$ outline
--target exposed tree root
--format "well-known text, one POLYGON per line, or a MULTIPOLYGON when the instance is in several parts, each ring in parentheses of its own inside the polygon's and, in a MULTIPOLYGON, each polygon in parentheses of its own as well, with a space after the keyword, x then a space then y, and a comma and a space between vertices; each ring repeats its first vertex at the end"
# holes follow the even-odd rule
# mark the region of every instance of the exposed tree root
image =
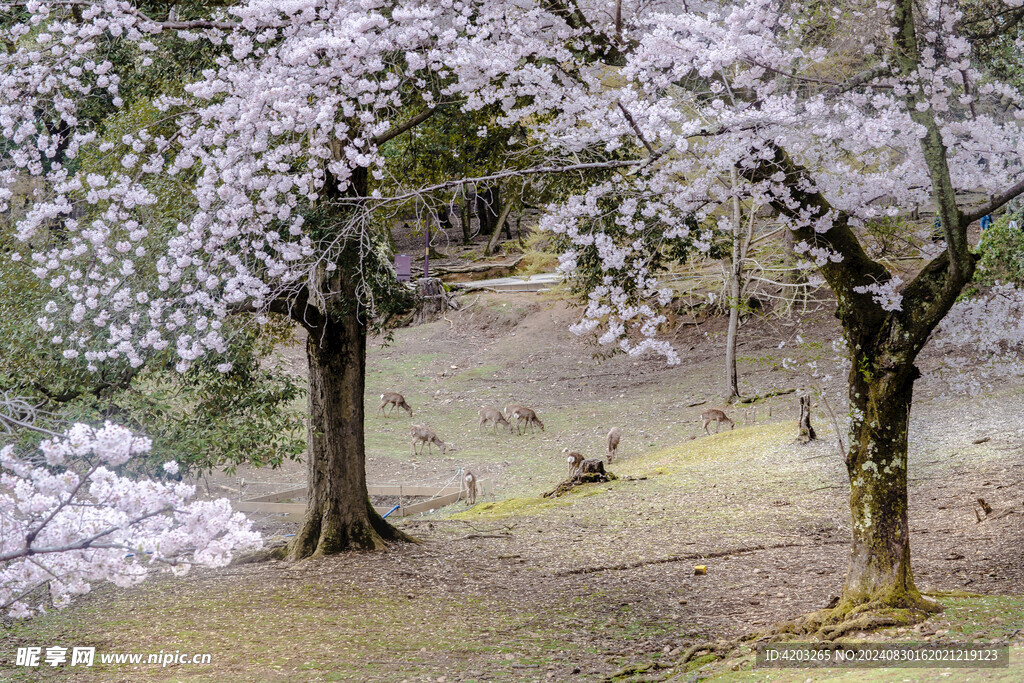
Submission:
POLYGON ((916 595, 907 596, 897 605, 877 601, 855 604, 843 600, 834 607, 809 614, 798 619, 780 624, 765 634, 769 637, 789 634, 799 636, 812 636, 828 642, 857 631, 865 631, 894 626, 906 626, 921 622, 931 614, 942 610, 941 606, 916 595))
MULTIPOLYGON (((728 659, 738 649, 745 644, 752 647, 759 643, 791 640, 795 638, 815 638, 825 641, 831 641, 853 632, 896 626, 906 626, 922 621, 932 613, 942 610, 938 604, 919 596, 916 592, 903 597, 904 606, 896 607, 878 601, 856 604, 844 601, 831 608, 812 613, 792 621, 783 622, 765 630, 752 632, 733 640, 720 640, 694 643, 671 662, 664 660, 626 666, 603 680, 610 683, 656 670, 675 669, 670 674, 677 675, 702 658, 708 657, 707 662, 699 662, 699 666, 718 660, 728 659)), ((633 680, 663 680, 659 677, 633 680)))
POLYGON ((685 666, 699 656, 714 655, 716 659, 721 659, 738 646, 741 640, 732 640, 730 641, 718 641, 697 643, 693 645, 681 654, 679 659, 676 663, 677 666, 685 666))
POLYGON ((603 680, 608 683, 612 683, 627 677, 631 677, 636 675, 668 668, 672 665, 659 661, 645 663, 628 665, 611 674, 603 680))

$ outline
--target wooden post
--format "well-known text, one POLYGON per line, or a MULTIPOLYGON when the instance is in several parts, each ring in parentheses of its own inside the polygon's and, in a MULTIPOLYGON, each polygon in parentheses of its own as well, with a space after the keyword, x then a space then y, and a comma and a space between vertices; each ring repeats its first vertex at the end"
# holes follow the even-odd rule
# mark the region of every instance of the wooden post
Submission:
POLYGON ((423 278, 429 278, 429 261, 430 239, 430 226, 429 221, 426 223, 424 232, 425 236, 424 268, 423 278))

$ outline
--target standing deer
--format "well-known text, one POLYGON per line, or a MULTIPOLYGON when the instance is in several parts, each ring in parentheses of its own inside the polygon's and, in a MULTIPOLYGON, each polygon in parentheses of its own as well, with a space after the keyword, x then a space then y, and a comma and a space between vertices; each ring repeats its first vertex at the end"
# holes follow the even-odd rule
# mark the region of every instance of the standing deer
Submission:
POLYGON ((621 438, 621 430, 617 427, 613 427, 607 435, 608 455, 608 463, 611 464, 613 460, 613 456, 617 453, 617 449, 621 438))
POLYGON ((710 435, 708 427, 711 422, 716 422, 716 434, 719 432, 721 423, 728 423, 733 430, 735 424, 722 410, 714 409, 709 409, 702 412, 701 418, 703 422, 703 427, 706 433, 710 435))
POLYGON ((478 484, 476 476, 472 472, 466 471, 464 475, 464 481, 466 489, 467 500, 467 506, 475 505, 475 502, 477 494, 478 484))
POLYGON ((574 474, 580 467, 584 459, 585 459, 583 455, 577 452, 569 452, 567 448, 564 448, 562 452, 567 454, 568 471, 570 476, 574 474))
POLYGON ((538 425, 543 432, 545 426, 532 409, 522 406, 515 406, 511 416, 516 418, 516 422, 517 434, 521 434, 520 429, 524 421, 532 434, 534 425, 538 425))
POLYGON ((383 413, 385 406, 390 405, 390 410, 384 415, 388 418, 396 407, 406 410, 411 418, 413 413, 412 409, 401 394, 393 392, 385 392, 380 396, 381 402, 378 411, 383 413))
POLYGON ((480 418, 480 428, 485 429, 488 422, 492 423, 493 433, 496 433, 497 425, 502 424, 511 432, 512 428, 510 423, 502 412, 496 408, 484 407, 477 412, 480 418))
POLYGON ((411 430, 413 455, 422 454, 422 444, 427 444, 428 450, 428 454, 432 454, 431 447, 432 442, 440 447, 442 454, 447 452, 448 446, 438 437, 434 431, 427 427, 422 425, 412 425, 411 430), (417 444, 421 444, 419 453, 418 454, 416 448, 417 444))

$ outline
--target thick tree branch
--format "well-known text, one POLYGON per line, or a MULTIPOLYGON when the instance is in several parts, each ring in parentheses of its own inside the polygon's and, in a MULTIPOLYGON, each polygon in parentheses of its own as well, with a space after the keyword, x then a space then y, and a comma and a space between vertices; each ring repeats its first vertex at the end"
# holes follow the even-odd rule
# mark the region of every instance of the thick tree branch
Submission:
POLYGON ((822 93, 826 98, 833 97, 858 87, 870 81, 890 73, 891 69, 890 65, 884 64, 872 68, 858 74, 844 82, 836 84, 822 93))
POLYGON ((436 106, 432 108, 428 108, 401 124, 392 128, 378 136, 374 137, 371 142, 376 146, 379 146, 395 138, 420 124, 430 118, 440 107, 436 106))
POLYGON ((285 316, 304 327, 308 331, 321 328, 325 321, 323 313, 308 301, 308 289, 304 286, 292 293, 283 293, 271 299, 265 307, 257 307, 248 302, 234 305, 229 308, 228 313, 232 314, 251 313, 255 314, 269 312, 285 316))
POLYGON ((1023 179, 1007 191, 992 199, 987 203, 968 212, 961 213, 961 227, 965 228, 975 221, 997 210, 1012 200, 1024 193, 1024 180, 1023 179))
MULTIPOLYGON (((37 548, 27 546, 0 554, 0 562, 7 562, 15 559, 37 555, 60 553, 97 547, 96 541, 115 532, 139 523, 147 519, 174 510, 170 507, 164 507, 134 518, 122 525, 110 527, 93 535, 75 542, 62 545, 37 548)), ((106 547, 124 547, 120 545, 107 545, 106 547)))
POLYGON ((855 292, 853 288, 889 281, 892 276, 885 267, 868 256, 850 226, 848 216, 834 208, 821 193, 802 189, 813 185, 805 169, 794 162, 782 148, 772 144, 774 157, 751 168, 740 168, 739 173, 752 182, 767 181, 781 170, 793 201, 772 198, 771 206, 776 212, 797 221, 806 221, 808 209, 812 216, 833 215, 832 225, 827 231, 819 233, 809 226, 794 230, 796 236, 810 245, 841 256, 839 261, 828 260, 818 267, 838 299, 837 313, 847 331, 857 335, 868 335, 876 333, 884 323, 887 314, 872 299, 871 293, 855 292))
MULTIPOLYGON (((919 143, 929 172, 932 194, 946 239, 947 247, 945 254, 929 263, 903 291, 903 305, 894 320, 897 324, 890 329, 890 347, 911 354, 902 359, 894 355, 893 362, 905 364, 914 358, 934 328, 946 314, 967 282, 973 277, 976 257, 972 254, 965 227, 970 223, 959 208, 948 164, 948 155, 941 131, 931 109, 918 110, 923 97, 920 91, 907 93, 905 101, 911 119, 926 130, 919 143)), ((895 44, 895 64, 900 75, 911 78, 917 71, 921 60, 916 37, 913 0, 898 0, 894 14, 895 44)))

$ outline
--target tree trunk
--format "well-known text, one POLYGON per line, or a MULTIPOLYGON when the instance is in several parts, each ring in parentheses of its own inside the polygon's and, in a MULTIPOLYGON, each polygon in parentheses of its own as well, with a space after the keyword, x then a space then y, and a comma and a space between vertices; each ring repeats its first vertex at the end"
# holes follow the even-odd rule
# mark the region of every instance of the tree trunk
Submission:
POLYGON ((324 555, 349 550, 371 550, 381 548, 387 541, 407 541, 411 539, 385 522, 370 504, 366 486, 364 436, 364 395, 366 331, 354 311, 309 330, 307 341, 307 355, 309 371, 309 397, 307 510, 301 526, 285 552, 290 559, 324 555))
POLYGON ((854 414, 847 465, 851 488, 850 501, 852 532, 851 556, 842 601, 852 606, 867 603, 887 607, 927 607, 914 584, 910 562, 907 483, 907 438, 914 372, 901 376, 895 373, 880 374, 865 380, 863 365, 855 360, 850 376, 850 396, 854 414))
POLYGON ((469 240, 472 241, 472 239, 475 235, 472 229, 472 205, 468 199, 460 206, 460 220, 462 224, 464 233, 468 233, 470 236, 469 240))
POLYGON ((488 209, 487 202, 489 194, 489 190, 485 188, 483 192, 476 191, 472 196, 472 209, 478 219, 479 227, 480 234, 488 234, 492 223, 492 218, 488 209))
MULTIPOLYGON (((366 356, 366 329, 358 303, 357 280, 360 276, 360 255, 356 246, 349 246, 338 259, 339 276, 318 284, 321 293, 318 307, 307 292, 297 302, 288 302, 284 311, 307 330, 308 391, 307 506, 301 526, 282 554, 292 560, 352 550, 371 550, 381 548, 386 542, 413 540, 384 521, 371 505, 366 486, 364 430, 364 399, 366 356)), ((353 174, 349 192, 356 197, 368 195, 368 171, 360 167, 353 174)), ((329 189, 328 196, 333 196, 337 189, 329 189)), ((335 158, 340 154, 335 143, 335 158)), ((331 181, 329 188, 338 187, 331 181)))
MULTIPOLYGON (((735 399, 740 397, 738 386, 738 377, 736 355, 740 310, 742 267, 742 232, 741 225, 742 215, 738 196, 733 196, 733 223, 731 259, 729 265, 728 279, 729 297, 729 318, 726 345, 727 395, 726 401, 730 403, 735 399)), ((737 185, 736 171, 732 171, 732 178, 733 188, 737 185)))
POLYGON ((511 204, 506 204, 495 225, 493 231, 485 248, 484 254, 488 256, 492 254, 495 250, 500 237, 502 224, 507 224, 507 219, 511 209, 511 204))

